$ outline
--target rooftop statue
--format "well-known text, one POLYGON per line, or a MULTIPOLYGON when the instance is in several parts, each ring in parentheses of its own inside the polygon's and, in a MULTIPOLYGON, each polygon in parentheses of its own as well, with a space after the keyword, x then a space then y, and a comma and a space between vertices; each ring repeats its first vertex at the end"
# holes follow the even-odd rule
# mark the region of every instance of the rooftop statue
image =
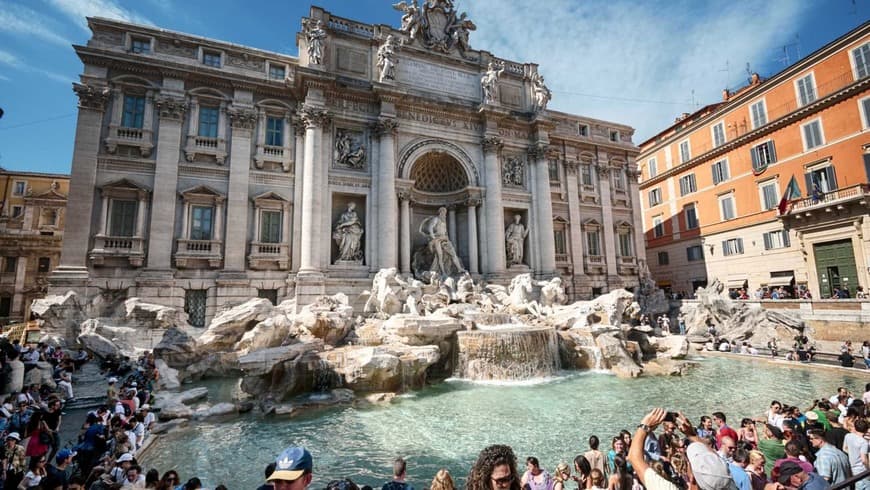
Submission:
POLYGON ((546 110, 548 102, 552 99, 552 94, 549 88, 544 83, 544 77, 538 73, 534 73, 531 78, 535 99, 535 112, 541 112, 546 110))
POLYGON ((303 28, 308 44, 307 50, 310 64, 315 65, 323 65, 324 44, 327 34, 323 27, 322 21, 318 20, 316 22, 310 19, 303 19, 303 28))
POLYGON ((504 71, 504 63, 489 62, 488 69, 481 79, 481 85, 483 92, 483 104, 495 104, 498 100, 498 82, 499 78, 504 71))
POLYGON ((394 9, 403 12, 401 22, 400 31, 407 35, 411 43, 418 40, 427 48, 449 54, 455 47, 465 57, 467 52, 471 50, 469 43, 469 32, 477 29, 476 25, 468 19, 466 13, 458 15, 452 0, 425 0, 421 8, 416 0, 409 4, 404 0, 393 5, 394 9))

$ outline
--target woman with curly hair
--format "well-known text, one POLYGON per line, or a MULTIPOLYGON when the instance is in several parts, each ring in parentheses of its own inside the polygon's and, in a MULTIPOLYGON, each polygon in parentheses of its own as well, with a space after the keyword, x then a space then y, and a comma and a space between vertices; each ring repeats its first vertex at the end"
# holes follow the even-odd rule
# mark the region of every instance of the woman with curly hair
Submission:
POLYGON ((430 486, 430 490, 455 490, 454 483, 450 474, 448 470, 441 468, 436 474, 430 486))
POLYGON ((506 445, 493 445, 483 449, 472 467, 467 480, 466 490, 521 490, 520 479, 517 473, 516 462, 516 457, 511 447, 506 445))

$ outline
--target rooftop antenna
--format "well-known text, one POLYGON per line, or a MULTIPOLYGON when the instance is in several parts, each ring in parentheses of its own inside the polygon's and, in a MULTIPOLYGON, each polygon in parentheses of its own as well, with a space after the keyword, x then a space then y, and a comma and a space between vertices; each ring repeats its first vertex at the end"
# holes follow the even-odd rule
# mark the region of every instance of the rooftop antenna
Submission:
POLYGON ((746 62, 745 66, 745 70, 748 78, 747 79, 747 83, 751 83, 752 79, 752 73, 751 66, 749 62, 746 62))
POLYGON ((800 44, 799 35, 795 35, 795 41, 784 45, 782 47, 783 56, 775 60, 783 63, 783 65, 787 67, 791 64, 791 57, 789 51, 790 48, 794 48, 796 56, 795 60, 799 60, 801 58, 800 51, 800 44))
POLYGON ((729 81, 730 83, 730 65, 729 60, 726 59, 725 65, 724 69, 717 70, 720 72, 725 72, 726 74, 726 81, 723 85, 727 88, 729 81))

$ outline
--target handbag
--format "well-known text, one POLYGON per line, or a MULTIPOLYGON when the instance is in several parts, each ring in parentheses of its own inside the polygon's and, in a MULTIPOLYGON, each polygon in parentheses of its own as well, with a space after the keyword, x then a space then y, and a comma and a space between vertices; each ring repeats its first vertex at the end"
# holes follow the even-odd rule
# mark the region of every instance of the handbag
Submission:
POLYGON ((42 429, 39 433, 39 442, 42 444, 47 445, 51 445, 53 442, 53 438, 50 432, 43 430, 42 429))

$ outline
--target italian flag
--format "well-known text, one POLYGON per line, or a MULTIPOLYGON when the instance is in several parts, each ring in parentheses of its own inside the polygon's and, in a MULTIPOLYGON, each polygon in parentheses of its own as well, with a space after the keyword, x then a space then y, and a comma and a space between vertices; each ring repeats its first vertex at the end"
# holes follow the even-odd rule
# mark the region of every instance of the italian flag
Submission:
POLYGON ((788 204, 790 200, 800 198, 801 196, 800 188, 794 175, 793 175, 778 205, 778 210, 780 215, 785 214, 788 204))

